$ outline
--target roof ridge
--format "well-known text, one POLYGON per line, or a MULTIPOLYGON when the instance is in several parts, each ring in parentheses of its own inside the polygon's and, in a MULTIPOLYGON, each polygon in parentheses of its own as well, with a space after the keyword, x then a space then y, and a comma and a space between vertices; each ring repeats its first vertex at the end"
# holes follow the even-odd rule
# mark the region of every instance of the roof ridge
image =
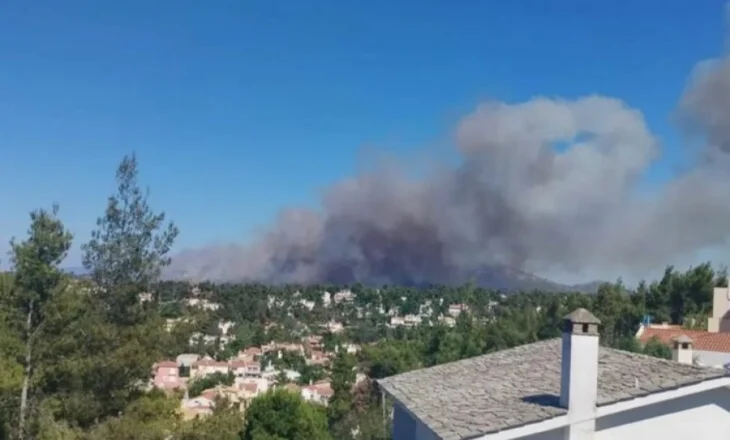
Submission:
POLYGON ((499 355, 500 357, 514 352, 519 352, 527 350, 528 347, 533 347, 540 345, 550 345, 550 343, 556 343, 561 341, 562 337, 554 337, 521 345, 493 351, 482 354, 444 363, 437 364, 401 373, 378 380, 381 381, 394 377, 405 375, 425 370, 431 370, 435 368, 439 368, 446 367, 465 362, 470 361, 482 360, 490 357, 499 355))

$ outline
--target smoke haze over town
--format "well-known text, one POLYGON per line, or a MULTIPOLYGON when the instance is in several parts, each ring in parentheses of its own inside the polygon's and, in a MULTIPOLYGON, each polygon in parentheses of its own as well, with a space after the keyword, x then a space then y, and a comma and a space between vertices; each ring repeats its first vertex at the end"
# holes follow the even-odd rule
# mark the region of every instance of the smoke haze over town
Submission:
POLYGON ((691 162, 663 187, 646 189, 642 185, 642 175, 662 153, 662 144, 648 127, 640 109, 632 108, 619 98, 596 94, 575 99, 537 97, 524 103, 485 102, 461 119, 454 129, 453 143, 459 156, 458 164, 434 167, 429 173, 414 178, 407 165, 389 160, 326 188, 319 209, 284 208, 275 222, 249 244, 216 245, 183 251, 174 260, 170 275, 196 278, 274 282, 354 282, 387 283, 462 282, 499 268, 561 279, 583 280, 618 273, 631 277, 662 269, 668 261, 689 265, 713 251, 728 256, 722 249, 730 232, 730 159, 730 59, 723 57, 699 63, 690 76, 673 118, 685 137, 691 162))

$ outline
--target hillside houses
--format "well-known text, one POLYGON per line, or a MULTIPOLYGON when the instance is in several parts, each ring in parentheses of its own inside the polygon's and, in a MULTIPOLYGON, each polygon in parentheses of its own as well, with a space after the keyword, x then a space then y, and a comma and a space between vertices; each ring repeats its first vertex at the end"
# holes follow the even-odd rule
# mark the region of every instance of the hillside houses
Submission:
POLYGON ((206 299, 198 298, 188 298, 184 300, 184 304, 189 307, 193 308, 197 308, 209 311, 215 311, 220 308, 220 304, 210 301, 206 299))
POLYGON ((465 304, 453 304, 449 306, 448 310, 448 314, 453 317, 455 318, 459 316, 462 312, 468 311, 469 307, 465 304))
MULTIPOLYGON (((183 324, 182 331, 192 330, 188 341, 190 353, 182 353, 156 363, 150 379, 150 386, 172 393, 181 392, 181 410, 186 417, 200 417, 211 413, 218 400, 223 398, 245 411, 251 400, 272 388, 285 388, 299 393, 305 400, 326 406, 333 393, 329 377, 332 362, 339 352, 357 356, 362 346, 351 341, 351 332, 364 322, 384 330, 402 326, 408 328, 437 324, 453 326, 458 316, 469 308, 464 304, 444 304, 442 300, 426 300, 415 304, 406 297, 390 298, 387 302, 377 298, 359 302, 356 294, 348 289, 317 293, 295 291, 288 297, 267 295, 260 298, 259 312, 268 318, 279 317, 260 322, 261 327, 254 336, 251 321, 239 329, 235 317, 221 310, 216 298, 212 293, 195 290, 179 301, 192 313, 167 319, 165 325, 169 332, 183 324), (233 343, 246 332, 263 342, 241 348, 233 343), (201 391, 200 386, 202 380, 209 387, 201 391), (191 388, 199 395, 189 395, 191 388)), ((365 375, 357 371, 357 384, 364 380, 365 375)))
MULTIPOLYGON (((260 347, 251 347, 239 353, 236 358, 226 361, 216 360, 208 356, 201 357, 185 354, 178 356, 176 360, 164 360, 154 364, 151 386, 170 393, 177 392, 186 393, 181 402, 181 410, 185 418, 194 418, 211 414, 218 398, 224 398, 244 412, 252 399, 265 392, 272 387, 285 386, 289 388, 301 378, 301 372, 287 368, 279 370, 270 362, 264 367, 260 364, 263 354, 268 353, 260 347), (187 390, 192 383, 216 375, 224 376, 233 375, 233 382, 230 386, 220 385, 205 390, 198 396, 189 396, 187 390), (283 383, 278 383, 282 377, 287 380, 283 383), (188 375, 183 375, 189 365, 188 375)), ((333 392, 327 379, 302 387, 296 387, 297 392, 301 393, 304 399, 321 404, 326 405, 333 392)), ((331 356, 320 352, 314 352, 313 356, 306 359, 315 364, 323 364, 321 359, 331 356)), ((286 348, 293 349, 297 348, 290 345, 280 344, 275 348, 278 352, 286 348)), ((275 349, 268 345, 267 350, 275 349)))

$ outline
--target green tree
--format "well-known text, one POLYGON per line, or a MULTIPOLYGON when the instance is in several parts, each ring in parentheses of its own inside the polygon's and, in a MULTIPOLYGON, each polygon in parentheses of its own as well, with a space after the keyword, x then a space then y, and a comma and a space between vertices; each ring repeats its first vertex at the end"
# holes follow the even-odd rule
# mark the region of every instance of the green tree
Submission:
POLYGON ((58 217, 58 206, 54 205, 51 211, 39 210, 31 212, 31 223, 26 241, 11 241, 11 261, 15 272, 14 287, 14 296, 15 310, 23 321, 22 338, 24 346, 24 356, 23 363, 24 373, 19 406, 18 427, 18 436, 22 439, 28 437, 27 424, 29 413, 29 394, 32 393, 31 386, 36 369, 34 362, 34 351, 35 345, 43 329, 47 312, 46 307, 54 295, 62 289, 65 277, 59 267, 60 263, 64 260, 71 245, 72 237, 58 217))
POLYGON ((204 418, 196 419, 182 425, 179 434, 173 437, 174 440, 239 440, 240 435, 244 424, 244 420, 242 414, 238 409, 223 402, 218 402, 214 409, 212 414, 204 418))
POLYGON ((672 353, 671 349, 656 338, 652 338, 643 346, 642 352, 647 355, 659 358, 666 359, 672 359, 672 353))
POLYGON ((12 427, 17 425, 17 411, 12 410, 18 408, 23 379, 23 366, 21 362, 23 357, 24 345, 17 325, 18 323, 13 294, 14 290, 14 277, 9 273, 0 273, 0 408, 4 409, 0 411, 0 439, 9 438, 12 427))
POLYGON ((326 373, 323 367, 319 365, 305 365, 299 371, 301 375, 298 382, 302 385, 308 385, 314 382, 317 382, 325 377, 326 373))
POLYGON ((365 347, 362 354, 363 362, 367 370, 370 377, 378 379, 420 368, 424 363, 420 354, 419 348, 414 342, 408 341, 384 341, 376 345, 365 347))
POLYGON ((170 261, 169 252, 179 231, 172 221, 165 224, 165 214, 153 212, 148 202, 149 192, 141 189, 138 182, 138 172, 136 156, 132 155, 123 158, 116 172, 117 192, 109 198, 104 216, 97 220, 97 229, 93 231, 91 240, 82 246, 84 267, 89 271, 103 299, 109 315, 113 322, 124 324, 134 324, 139 311, 137 295, 143 291, 148 290, 154 281, 158 280, 162 270, 170 261))
POLYGON ((278 389, 267 393, 254 399, 246 412, 246 424, 241 436, 241 440, 330 440, 331 438, 327 430, 327 421, 324 408, 306 402, 298 395, 282 389, 278 389))
POLYGON ((109 198, 105 214, 97 220, 98 229, 93 232, 91 240, 82 247, 84 267, 89 271, 92 287, 88 295, 69 295, 55 305, 61 312, 55 323, 55 332, 49 342, 54 348, 57 361, 48 368, 43 386, 46 394, 54 401, 52 405, 54 416, 82 428, 88 428, 107 418, 116 416, 143 393, 143 386, 149 378, 152 364, 162 356, 166 335, 162 320, 153 308, 146 308, 139 304, 138 294, 149 289, 169 260, 167 254, 178 231, 172 223, 164 225, 164 214, 154 214, 147 201, 147 193, 140 189, 137 180, 137 162, 133 155, 123 159, 116 173, 118 192, 109 198))
POLYGON ((347 417, 351 410, 353 401, 352 390, 356 378, 356 374, 355 370, 356 362, 355 358, 343 350, 339 352, 332 365, 331 384, 333 391, 333 395, 329 401, 327 412, 329 427, 335 438, 344 439, 351 436, 351 426, 348 422, 347 417))
POLYGON ((200 395, 204 391, 219 385, 224 385, 228 386, 232 385, 235 379, 234 375, 231 373, 225 374, 217 372, 202 378, 191 380, 188 386, 188 393, 190 397, 195 397, 200 395))

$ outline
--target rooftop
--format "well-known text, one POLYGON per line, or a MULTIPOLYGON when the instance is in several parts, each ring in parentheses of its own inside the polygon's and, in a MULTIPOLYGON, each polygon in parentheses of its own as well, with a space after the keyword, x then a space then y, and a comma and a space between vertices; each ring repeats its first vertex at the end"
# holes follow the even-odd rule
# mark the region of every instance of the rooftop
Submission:
MULTIPOLYGON (((566 414, 567 410, 558 406, 560 391, 561 369, 561 338, 521 346, 481 356, 402 374, 379 380, 380 387, 400 402, 440 437, 446 440, 462 440, 545 420, 566 414)), ((601 406, 726 376, 725 370, 698 367, 602 347, 599 349, 598 384, 598 405, 601 406)))
POLYGON ((649 341, 653 338, 657 338, 661 342, 670 346, 674 339, 683 335, 691 339, 694 350, 715 352, 730 353, 730 333, 719 332, 715 333, 699 330, 691 330, 682 328, 679 326, 668 326, 664 327, 658 326, 650 326, 645 328, 639 337, 640 342, 645 343, 649 341))

